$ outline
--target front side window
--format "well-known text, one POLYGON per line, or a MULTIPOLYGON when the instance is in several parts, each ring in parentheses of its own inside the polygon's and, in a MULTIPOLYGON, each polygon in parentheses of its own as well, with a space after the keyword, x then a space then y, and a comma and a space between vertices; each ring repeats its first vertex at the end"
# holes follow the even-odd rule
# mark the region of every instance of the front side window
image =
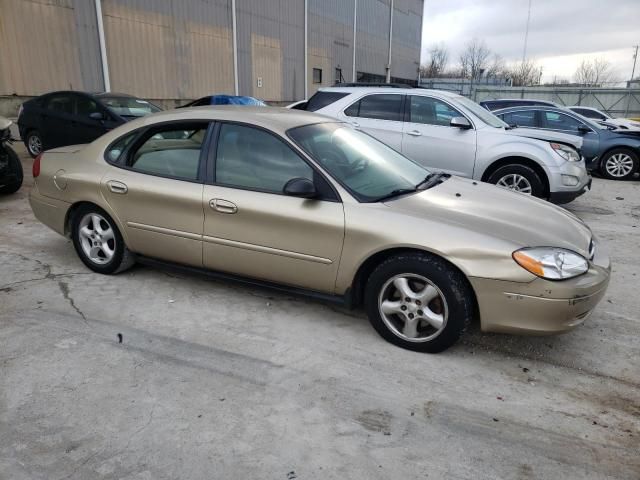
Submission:
POLYGON ((369 135, 340 123, 322 123, 290 129, 288 135, 332 176, 347 189, 359 202, 372 202, 397 190, 404 189, 412 189, 426 177, 429 171, 369 135))
POLYGON ((430 97, 412 95, 410 98, 410 103, 409 122, 416 123, 445 126, 449 126, 451 118, 463 116, 457 111, 444 102, 430 97))
POLYGON ((536 116, 536 112, 532 110, 528 111, 522 111, 506 113, 500 117, 508 124, 523 127, 537 127, 536 116))
POLYGON ((543 115, 544 122, 545 124, 545 128, 552 129, 575 132, 579 132, 579 129, 583 124, 577 120, 567 115, 557 112, 545 111, 543 115))
POLYGON ((364 97, 357 102, 353 104, 344 111, 345 115, 349 116, 374 119, 396 121, 402 121, 403 105, 404 95, 396 94, 373 94, 364 97))
POLYGON ((58 113, 71 114, 73 113, 73 100, 71 95, 56 95, 51 97, 47 102, 46 107, 47 109, 58 113))
POLYGON ((208 122, 190 122, 182 124, 175 124, 155 128, 145 134, 140 144, 135 147, 128 156, 128 166, 138 172, 169 177, 183 180, 196 181, 198 177, 201 150, 208 126, 208 122))
POLYGON ((283 141, 275 136, 260 129, 242 125, 232 124, 223 124, 220 129, 216 154, 215 181, 218 184, 246 189, 263 191, 271 193, 282 193, 286 183, 293 178, 306 178, 313 181, 314 177, 313 169, 283 141))
POLYGON ((88 97, 82 96, 76 96, 76 113, 80 116, 87 117, 91 114, 100 111, 96 101, 88 97))

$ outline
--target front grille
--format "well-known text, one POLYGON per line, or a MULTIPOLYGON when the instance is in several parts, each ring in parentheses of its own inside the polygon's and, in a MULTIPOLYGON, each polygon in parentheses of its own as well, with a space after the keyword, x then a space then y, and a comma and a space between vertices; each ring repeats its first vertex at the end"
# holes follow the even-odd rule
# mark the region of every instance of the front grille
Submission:
POLYGON ((589 260, 593 260, 595 256, 596 247, 593 239, 590 240, 589 249, 589 260))

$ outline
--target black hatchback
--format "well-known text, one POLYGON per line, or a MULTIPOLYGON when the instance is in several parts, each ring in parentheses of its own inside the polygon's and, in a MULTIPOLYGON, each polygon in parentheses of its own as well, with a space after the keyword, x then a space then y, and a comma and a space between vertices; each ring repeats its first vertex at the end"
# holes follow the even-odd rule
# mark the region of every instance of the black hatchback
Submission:
POLYGON ((112 93, 99 93, 95 94, 73 91, 59 91, 45 94, 28 101, 21 106, 17 122, 20 134, 30 155, 34 157, 45 150, 68 145, 89 143, 110 130, 130 120, 162 110, 148 101, 124 94, 112 93))

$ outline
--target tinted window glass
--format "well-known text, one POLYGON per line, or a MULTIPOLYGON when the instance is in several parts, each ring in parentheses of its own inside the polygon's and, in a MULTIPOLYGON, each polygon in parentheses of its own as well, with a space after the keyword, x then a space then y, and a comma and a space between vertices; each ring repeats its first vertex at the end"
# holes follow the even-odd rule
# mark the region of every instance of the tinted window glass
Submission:
POLYGON ((439 100, 430 97, 418 96, 411 96, 409 121, 413 123, 418 123, 435 125, 448 126, 452 118, 462 116, 459 112, 451 107, 447 104, 439 100))
POLYGON ((536 115, 535 111, 521 111, 517 112, 507 113, 502 116, 502 118, 507 124, 512 125, 527 127, 536 127, 536 115))
POLYGON ((579 114, 588 118, 599 120, 606 120, 606 117, 595 111, 587 109, 573 109, 575 112, 579 114))
POLYGON ((262 130, 250 127, 232 124, 224 124, 221 128, 217 147, 215 179, 216 183, 243 188, 253 189, 276 193, 282 193, 284 185, 291 179, 300 177, 313 180, 313 171, 310 166, 295 153, 291 148, 278 138, 262 130))
POLYGON ((129 155, 129 166, 136 171, 188 180, 197 180, 198 176, 200 154, 208 123, 188 123, 178 125, 174 124, 155 129, 145 135, 146 140, 129 155))
POLYGON ((383 120, 402 121, 402 105, 404 96, 397 94, 373 94, 362 98, 357 104, 357 114, 353 114, 355 110, 350 106, 344 113, 349 116, 357 116, 363 118, 367 118, 383 120))
POLYGON ((580 127, 582 123, 567 115, 561 113, 545 111, 543 115, 545 123, 545 127, 550 129, 554 129, 574 132, 578 132, 580 127))
POLYGON ((76 111, 77 115, 82 116, 88 116, 92 113, 100 111, 99 107, 95 101, 88 97, 82 96, 76 96, 76 111))
POLYGON ((60 113, 64 113, 71 114, 73 111, 73 101, 71 95, 56 95, 48 99, 46 106, 47 109, 60 113))
POLYGON ((118 115, 131 118, 140 117, 160 111, 158 107, 145 100, 132 97, 124 97, 102 96, 99 99, 106 105, 109 110, 118 115))
POLYGON ((312 111, 316 111, 327 106, 348 95, 347 93, 337 92, 325 92, 319 91, 314 94, 309 100, 306 105, 305 110, 312 111))

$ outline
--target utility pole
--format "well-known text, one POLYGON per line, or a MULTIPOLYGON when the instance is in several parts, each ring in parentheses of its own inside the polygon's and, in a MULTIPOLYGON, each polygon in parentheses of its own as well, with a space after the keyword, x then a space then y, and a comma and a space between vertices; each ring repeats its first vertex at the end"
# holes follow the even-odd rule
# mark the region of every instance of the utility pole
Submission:
POLYGON ((531 13, 531 6, 532 0, 529 0, 528 5, 528 11, 525 32, 523 51, 522 62, 524 64, 526 60, 527 47, 528 41, 529 28, 531 13))
POLYGON ((634 78, 636 65, 638 54, 639 45, 635 45, 637 46, 634 46, 635 50, 635 52, 633 56, 634 60, 633 65, 632 72, 630 80, 633 81, 634 78))

